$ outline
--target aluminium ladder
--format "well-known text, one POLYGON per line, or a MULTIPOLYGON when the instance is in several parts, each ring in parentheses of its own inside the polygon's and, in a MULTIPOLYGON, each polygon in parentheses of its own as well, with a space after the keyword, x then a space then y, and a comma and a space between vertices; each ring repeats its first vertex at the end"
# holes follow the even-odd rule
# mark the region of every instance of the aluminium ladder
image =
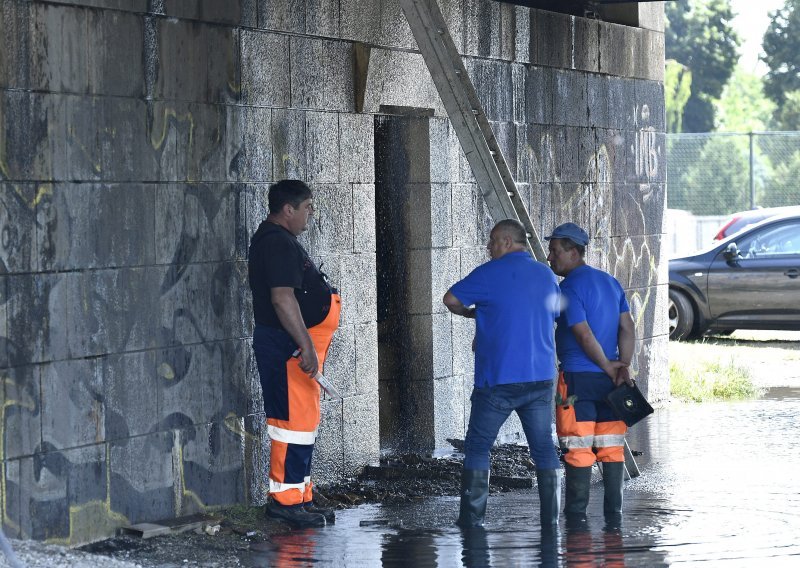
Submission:
MULTIPOLYGON (((518 193, 514 180, 472 84, 460 55, 450 34, 437 0, 399 0, 416 42, 426 64, 482 194, 494 220, 513 219, 520 221, 526 229, 529 248, 535 259, 545 263, 547 256, 528 212, 518 193)), ((625 473, 628 479, 638 476, 640 471, 626 439, 624 443, 625 461, 625 473)))
POLYGON ((536 259, 544 263, 547 256, 525 206, 519 195, 513 178, 460 56, 450 34, 446 23, 436 0, 399 0, 419 49, 426 63, 438 92, 493 219, 497 221, 508 218, 520 221, 526 229, 529 248, 536 259))

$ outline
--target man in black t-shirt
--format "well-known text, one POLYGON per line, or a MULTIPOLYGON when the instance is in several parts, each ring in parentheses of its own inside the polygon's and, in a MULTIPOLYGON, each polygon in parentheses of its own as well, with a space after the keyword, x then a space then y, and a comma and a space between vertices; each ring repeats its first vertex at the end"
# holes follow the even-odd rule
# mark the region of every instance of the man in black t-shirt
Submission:
POLYGON ((269 188, 269 216, 259 226, 250 243, 248 266, 255 324, 253 346, 262 387, 268 434, 271 440, 269 483, 270 498, 265 510, 268 516, 285 520, 296 526, 322 526, 334 520, 333 511, 314 506, 311 478, 311 460, 320 419, 320 386, 314 379, 320 372, 334 333, 339 324, 340 298, 296 239, 306 229, 313 210, 311 190, 298 180, 282 180, 269 188))

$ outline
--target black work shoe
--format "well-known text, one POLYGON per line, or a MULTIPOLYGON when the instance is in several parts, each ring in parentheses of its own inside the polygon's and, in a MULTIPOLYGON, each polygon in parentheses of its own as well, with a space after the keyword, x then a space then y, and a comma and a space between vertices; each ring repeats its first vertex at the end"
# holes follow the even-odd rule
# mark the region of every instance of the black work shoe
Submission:
POLYGON ((265 514, 269 517, 276 519, 282 520, 297 528, 314 527, 322 527, 326 526, 326 518, 321 514, 311 513, 304 509, 302 505, 288 506, 284 506, 279 504, 273 500, 270 500, 265 507, 265 514))
POLYGON ((335 509, 331 508, 323 507, 315 505, 313 502, 307 502, 303 504, 303 508, 308 512, 313 514, 324 515, 327 524, 335 524, 335 509))

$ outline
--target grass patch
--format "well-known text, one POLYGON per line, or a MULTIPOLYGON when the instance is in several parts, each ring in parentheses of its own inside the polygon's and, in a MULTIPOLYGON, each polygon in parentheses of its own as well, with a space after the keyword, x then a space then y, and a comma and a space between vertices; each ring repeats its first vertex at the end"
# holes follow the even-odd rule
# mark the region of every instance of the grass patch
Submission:
POLYGON ((763 389, 754 385, 749 368, 737 365, 732 361, 726 363, 716 360, 714 361, 700 361, 697 365, 689 366, 680 366, 674 362, 670 362, 670 391, 672 396, 684 401, 699 402, 714 400, 739 400, 755 398, 763 394, 763 389))

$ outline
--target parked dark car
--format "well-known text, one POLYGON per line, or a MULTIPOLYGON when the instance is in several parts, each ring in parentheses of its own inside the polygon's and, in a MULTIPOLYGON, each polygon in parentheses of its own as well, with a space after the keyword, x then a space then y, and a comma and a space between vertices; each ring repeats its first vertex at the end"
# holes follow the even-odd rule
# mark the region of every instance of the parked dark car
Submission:
POLYGON ((726 333, 739 329, 800 330, 800 214, 778 216, 762 221, 716 243, 711 247, 690 256, 669 260, 669 321, 670 339, 683 339, 697 337, 707 332, 726 333))
POLYGON ((800 206, 787 206, 783 207, 779 207, 761 208, 734 213, 726 220, 715 235, 713 240, 721 240, 738 232, 751 225, 774 216, 793 214, 791 215, 800 214, 800 206))

